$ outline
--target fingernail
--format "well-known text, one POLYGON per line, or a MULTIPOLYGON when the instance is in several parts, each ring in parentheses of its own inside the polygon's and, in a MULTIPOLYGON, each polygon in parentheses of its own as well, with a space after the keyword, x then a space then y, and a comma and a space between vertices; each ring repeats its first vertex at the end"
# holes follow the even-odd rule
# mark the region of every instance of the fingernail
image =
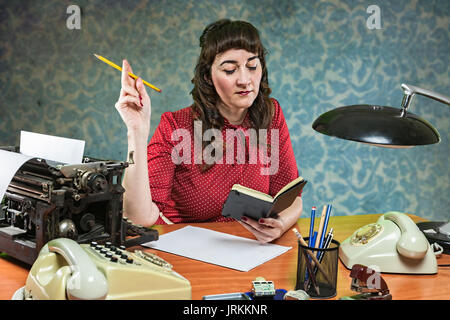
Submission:
POLYGON ((247 219, 244 215, 243 217, 241 217, 242 222, 243 221, 247 221, 247 219))
POLYGON ((263 219, 259 219, 259 223, 262 223, 260 224, 265 223, 265 220, 263 219))

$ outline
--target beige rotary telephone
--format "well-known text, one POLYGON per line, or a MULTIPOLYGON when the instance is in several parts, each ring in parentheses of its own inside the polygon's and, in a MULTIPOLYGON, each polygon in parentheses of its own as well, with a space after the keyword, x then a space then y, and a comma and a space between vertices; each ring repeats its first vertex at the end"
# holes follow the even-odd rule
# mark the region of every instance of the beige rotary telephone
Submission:
POLYGON ((361 264, 384 273, 427 274, 433 274, 437 273, 437 261, 432 249, 424 235, 413 221, 405 214, 398 212, 389 212, 381 216, 377 222, 362 227, 355 231, 352 236, 343 241, 340 247, 339 255, 341 260, 347 268, 351 269, 354 264, 361 264))
POLYGON ((117 248, 108 243, 101 245, 94 242, 90 244, 79 244, 71 239, 61 238, 49 241, 41 250, 37 259, 30 270, 25 286, 17 291, 13 299, 50 299, 54 300, 67 299, 171 299, 191 299, 191 289, 190 282, 172 269, 172 265, 154 254, 138 250, 133 252, 127 251, 123 248, 117 248))

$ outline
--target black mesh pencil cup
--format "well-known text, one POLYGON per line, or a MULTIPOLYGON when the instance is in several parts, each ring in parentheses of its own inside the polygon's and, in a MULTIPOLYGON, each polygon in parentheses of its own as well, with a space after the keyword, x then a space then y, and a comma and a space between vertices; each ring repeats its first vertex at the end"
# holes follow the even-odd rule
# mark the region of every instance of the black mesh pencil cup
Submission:
MULTIPOLYGON (((325 299, 334 297, 336 294, 337 279, 338 271, 338 260, 340 243, 336 240, 332 240, 328 248, 321 249, 308 247, 302 245, 298 241, 298 257, 296 290, 303 290, 307 292, 311 298, 325 299), (321 262, 318 266, 316 262, 321 262), (314 255, 315 259, 311 256, 314 255)), ((309 238, 307 237, 303 239, 308 242, 309 238)))

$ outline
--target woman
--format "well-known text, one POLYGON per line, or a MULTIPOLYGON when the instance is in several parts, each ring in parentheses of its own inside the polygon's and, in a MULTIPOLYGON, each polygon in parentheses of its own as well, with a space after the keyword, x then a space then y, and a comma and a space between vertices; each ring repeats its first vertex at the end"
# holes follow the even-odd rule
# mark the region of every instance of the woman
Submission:
MULTIPOLYGON (((299 176, 288 131, 282 111, 277 101, 269 97, 270 91, 265 60, 265 50, 261 43, 257 29, 247 22, 223 19, 208 25, 200 38, 201 51, 193 80, 194 87, 191 93, 194 101, 192 106, 173 112, 165 112, 148 146, 147 144, 150 128, 151 100, 139 77, 136 81, 127 74, 133 71, 127 61, 123 60, 122 87, 116 107, 127 127, 128 133, 128 153, 133 155, 134 163, 126 169, 123 184, 126 190, 124 197, 124 214, 135 223, 150 226, 154 224, 186 222, 229 221, 220 212, 233 183, 237 183, 274 196, 287 183, 299 176), (255 145, 255 133, 263 133, 256 135, 257 149, 255 145)), ((279 237, 296 222, 302 210, 302 202, 300 194, 291 206, 279 214, 278 218, 268 218, 257 221, 244 216, 240 223, 255 235, 260 242, 269 242, 279 237)))

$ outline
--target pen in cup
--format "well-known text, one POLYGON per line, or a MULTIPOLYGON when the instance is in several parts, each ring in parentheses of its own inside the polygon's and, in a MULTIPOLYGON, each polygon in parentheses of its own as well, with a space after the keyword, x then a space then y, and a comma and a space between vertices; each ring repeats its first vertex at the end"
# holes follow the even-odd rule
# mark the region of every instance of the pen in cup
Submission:
POLYGON ((332 207, 331 204, 327 205, 326 210, 323 226, 323 227, 319 241, 319 248, 323 248, 324 247, 324 243, 325 235, 326 234, 329 220, 332 207))
MULTIPOLYGON (((331 228, 325 240, 325 242, 323 246, 323 249, 328 249, 332 241, 334 235, 333 234, 333 228, 331 228)), ((307 279, 305 276, 305 282, 304 287, 306 291, 309 289, 311 282, 310 284, 310 280, 309 276, 307 279)), ((322 251, 318 253, 318 259, 321 264, 322 261, 325 253, 326 252, 322 251)), ((316 275, 318 270, 317 266, 314 266, 313 274, 316 275)))
POLYGON ((324 232, 323 228, 324 226, 326 214, 326 205, 324 205, 323 208, 321 215, 321 218, 319 224, 317 238, 316 236, 314 248, 320 248, 320 240, 322 237, 322 235, 324 232))
POLYGON ((311 211, 310 222, 309 238, 308 242, 309 246, 311 246, 313 238, 314 232, 314 228, 315 216, 316 208, 317 207, 313 206, 311 211))

